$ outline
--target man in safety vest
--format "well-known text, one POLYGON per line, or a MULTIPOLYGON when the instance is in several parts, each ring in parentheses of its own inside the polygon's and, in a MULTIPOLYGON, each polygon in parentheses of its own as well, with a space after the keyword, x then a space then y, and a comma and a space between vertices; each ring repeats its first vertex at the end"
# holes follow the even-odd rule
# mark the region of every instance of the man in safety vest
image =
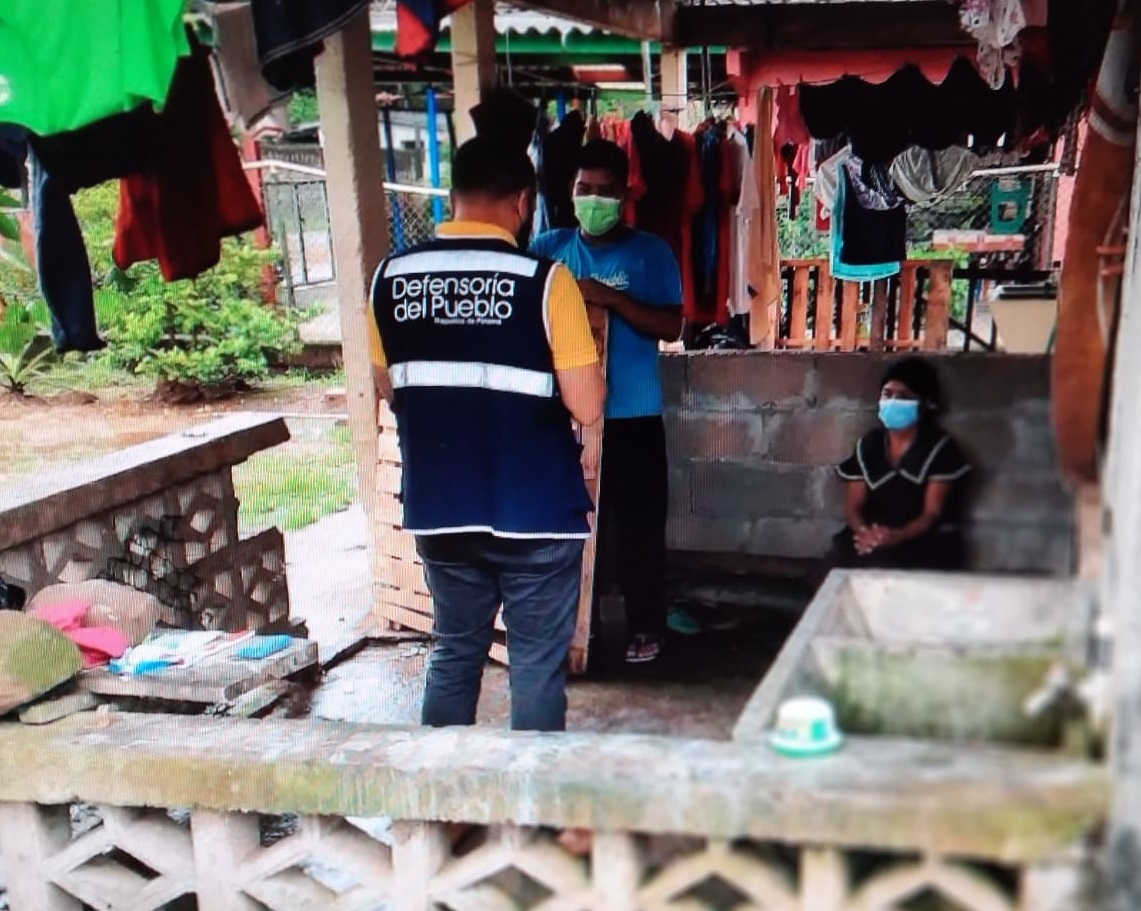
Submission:
POLYGON ((414 534, 434 603, 436 640, 429 663, 421 722, 434 726, 473 724, 496 615, 501 604, 508 637, 513 730, 563 730, 566 724, 565 664, 576 622, 582 555, 592 503, 585 488, 581 452, 571 421, 590 426, 601 417, 604 382, 582 295, 567 268, 520 249, 515 238, 528 235, 535 202, 535 171, 526 153, 483 135, 460 146, 453 161, 453 221, 440 226, 436 239, 385 260, 374 277, 371 302, 379 334, 373 353, 378 392, 391 404, 397 422, 403 466, 403 527, 414 534))

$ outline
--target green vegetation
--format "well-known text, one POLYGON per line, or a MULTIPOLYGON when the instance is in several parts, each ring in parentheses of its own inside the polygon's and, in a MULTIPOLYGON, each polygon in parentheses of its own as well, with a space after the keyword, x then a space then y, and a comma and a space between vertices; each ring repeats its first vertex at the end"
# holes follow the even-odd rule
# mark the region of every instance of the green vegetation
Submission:
POLYGON ((358 487, 353 448, 348 428, 335 426, 323 431, 312 440, 293 441, 272 451, 256 455, 234 470, 235 488, 241 504, 239 519, 243 534, 253 533, 274 526, 287 531, 299 529, 345 508, 353 502, 358 487))

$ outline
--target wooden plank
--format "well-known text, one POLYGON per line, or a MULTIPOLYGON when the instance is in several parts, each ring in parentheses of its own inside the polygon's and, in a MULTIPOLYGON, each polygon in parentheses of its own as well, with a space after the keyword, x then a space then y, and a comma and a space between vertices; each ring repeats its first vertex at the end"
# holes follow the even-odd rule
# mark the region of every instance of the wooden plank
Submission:
POLYGON ((397 496, 401 493, 402 479, 402 467, 385 463, 379 463, 377 471, 378 489, 380 493, 390 496, 397 496))
POLYGON ((924 340, 925 350, 940 351, 946 349, 949 325, 951 301, 952 262, 934 261, 929 264, 929 280, 926 298, 926 322, 924 340))
POLYGON ((847 352, 856 351, 858 320, 860 304, 860 283, 844 280, 841 284, 841 314, 840 337, 840 350, 847 352))
POLYGON ((913 262, 907 262, 903 264, 899 279, 899 301, 896 333, 897 347, 902 347, 913 339, 913 324, 916 295, 917 267, 913 262))
MULTIPOLYGON (((583 674, 587 669, 591 623, 593 615, 594 587, 597 545, 598 511, 601 506, 600 497, 602 437, 604 421, 601 417, 593 426, 583 429, 584 440, 596 442, 599 450, 599 467, 593 479, 587 479, 586 484, 590 496, 595 505, 595 510, 589 518, 591 533, 584 546, 582 562, 579 603, 575 628, 569 655, 569 667, 572 674, 583 674)), ((602 365, 605 372, 608 328, 608 319, 597 319, 592 321, 592 329, 602 365)))
POLYGON ((402 524, 403 518, 403 507, 401 502, 392 495, 377 496, 375 508, 375 520, 384 525, 392 525, 396 526, 402 524))
POLYGON ((230 717, 249 718, 271 707, 277 702, 288 692, 290 687, 289 683, 283 680, 273 680, 239 697, 227 713, 230 717))
POLYGON ((380 577, 379 581, 384 584, 425 596, 429 596, 423 565, 417 561, 407 560, 382 555, 377 558, 378 573, 380 577))
POLYGON ((298 640, 281 652, 258 661, 250 661, 234 658, 231 652, 222 652, 185 668, 174 668, 140 676, 118 676, 105 669, 89 670, 79 676, 79 686, 86 691, 99 695, 206 704, 231 703, 241 696, 272 680, 288 677, 318 663, 318 647, 316 641, 298 640))
POLYGON ((832 336, 835 296, 835 283, 828 264, 822 261, 818 266, 817 277, 817 292, 815 306, 815 315, 814 336, 816 349, 821 351, 828 350, 832 336))
POLYGON ((808 301, 809 293, 809 268, 805 266, 793 267, 792 294, 790 312, 790 327, 788 337, 789 341, 800 342, 806 338, 807 334, 808 301))
POLYGON ((431 617, 433 613, 432 600, 430 596, 405 589, 395 588, 385 588, 380 591, 378 597, 379 603, 392 605, 431 617))
POLYGON ((376 612, 383 618, 402 627, 424 633, 431 634, 434 629, 434 620, 431 615, 411 610, 395 605, 381 602, 376 612))
POLYGON ((888 293, 888 279, 881 279, 874 282, 872 293, 872 304, 869 340, 869 350, 873 352, 882 352, 885 348, 885 341, 887 321, 888 293))

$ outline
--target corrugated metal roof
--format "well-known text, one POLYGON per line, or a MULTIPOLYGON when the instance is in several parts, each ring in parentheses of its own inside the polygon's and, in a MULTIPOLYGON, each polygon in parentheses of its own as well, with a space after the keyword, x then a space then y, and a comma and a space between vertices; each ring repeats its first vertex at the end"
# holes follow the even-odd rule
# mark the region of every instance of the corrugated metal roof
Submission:
MULTIPOLYGON (((591 34, 601 31, 577 21, 535 11, 516 8, 506 3, 496 3, 496 29, 499 34, 557 34, 564 37, 569 34, 591 34)), ((370 19, 372 32, 396 32, 396 0, 383 0, 371 4, 370 19)), ((450 17, 443 19, 442 28, 448 28, 449 24, 450 17)))

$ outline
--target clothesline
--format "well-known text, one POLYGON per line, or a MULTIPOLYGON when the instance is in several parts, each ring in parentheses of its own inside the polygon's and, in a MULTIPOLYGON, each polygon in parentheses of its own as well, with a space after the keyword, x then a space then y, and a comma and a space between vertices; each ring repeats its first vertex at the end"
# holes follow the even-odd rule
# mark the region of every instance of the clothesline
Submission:
MULTIPOLYGON (((320 168, 273 160, 261 160, 243 163, 243 169, 249 171, 257 170, 282 171, 290 171, 323 179, 327 178, 326 171, 320 168)), ((382 187, 388 191, 446 198, 451 194, 449 190, 390 182, 382 182, 382 187)))

